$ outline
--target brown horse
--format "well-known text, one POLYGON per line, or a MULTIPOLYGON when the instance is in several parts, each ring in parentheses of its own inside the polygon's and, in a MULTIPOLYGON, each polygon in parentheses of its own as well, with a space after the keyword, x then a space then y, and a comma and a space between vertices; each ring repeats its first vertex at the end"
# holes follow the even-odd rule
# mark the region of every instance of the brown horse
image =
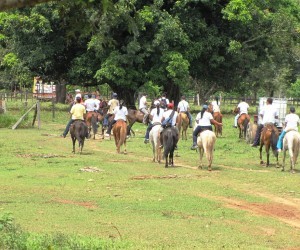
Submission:
POLYGON ((259 148, 260 154, 260 162, 261 164, 265 163, 262 161, 262 147, 265 146, 265 148, 267 155, 267 161, 266 165, 268 168, 269 164, 269 157, 270 153, 269 153, 271 146, 272 148, 272 150, 275 156, 277 161, 276 163, 278 166, 278 158, 277 145, 278 137, 279 133, 277 128, 271 123, 265 124, 265 127, 262 129, 260 141, 260 150, 259 148))
POLYGON ((184 112, 180 112, 178 118, 177 129, 178 127, 179 134, 179 136, 181 131, 181 138, 187 140, 187 129, 189 125, 189 119, 186 113, 184 112), (181 129, 182 127, 182 131, 181 129))
MULTIPOLYGON (((239 138, 246 138, 247 126, 250 121, 250 116, 248 114, 244 114, 244 113, 240 115, 238 119, 239 136, 239 138)), ((236 107, 233 111, 234 114, 238 114, 239 112, 239 108, 236 107)))
MULTIPOLYGON (((128 113, 127 117, 128 123, 127 131, 127 135, 130 136, 130 132, 132 132, 134 136, 135 135, 134 131, 132 129, 133 124, 136 122, 143 123, 143 121, 144 113, 139 110, 129 109, 128 108, 128 113)), ((149 115, 146 121, 147 125, 149 122, 149 115)))
POLYGON ((88 128, 89 139, 91 136, 91 130, 93 130, 93 139, 95 139, 95 135, 97 134, 98 127, 97 122, 101 122, 104 118, 100 113, 92 111, 87 113, 85 118, 86 124, 88 128))
MULTIPOLYGON (((223 117, 221 113, 222 112, 219 112, 213 111, 213 107, 210 103, 209 108, 209 112, 213 112, 213 119, 220 123, 222 123, 222 117, 223 117)), ((219 137, 219 135, 222 136, 222 126, 216 125, 214 123, 214 131, 216 136, 219 137)))
POLYGON ((126 148, 126 139, 127 129, 127 125, 125 121, 121 119, 120 119, 114 124, 113 129, 113 133, 115 141, 115 144, 117 148, 117 153, 120 153, 120 149, 123 144, 124 144, 124 154, 126 154, 127 153, 126 148))

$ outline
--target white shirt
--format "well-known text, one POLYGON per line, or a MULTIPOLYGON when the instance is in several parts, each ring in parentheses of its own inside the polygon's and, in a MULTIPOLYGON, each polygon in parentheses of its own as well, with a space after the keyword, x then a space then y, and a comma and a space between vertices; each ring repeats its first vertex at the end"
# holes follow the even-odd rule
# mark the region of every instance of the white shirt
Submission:
MULTIPOLYGON (((176 125, 177 115, 178 117, 178 112, 176 111, 174 111, 174 114, 172 118, 172 126, 175 126, 176 125)), ((170 117, 170 116, 173 111, 173 110, 170 109, 168 110, 163 113, 163 116, 166 120, 166 118, 170 117)))
POLYGON ((298 115, 294 113, 287 114, 285 118, 286 126, 284 130, 285 131, 290 130, 290 129, 298 131, 299 116, 298 115))
POLYGON ((248 103, 244 102, 240 102, 237 107, 240 109, 240 114, 248 114, 248 111, 249 107, 248 103))
POLYGON ((189 108, 189 103, 187 101, 183 100, 182 100, 178 103, 178 107, 177 107, 179 110, 179 112, 187 112, 189 108))
POLYGON ((209 112, 205 111, 203 114, 203 116, 201 119, 201 112, 199 112, 196 118, 197 121, 198 119, 198 126, 211 126, 211 124, 210 120, 214 119, 213 118, 212 114, 209 112))
POLYGON ((262 125, 263 123, 263 125, 267 123, 273 123, 274 125, 275 121, 275 116, 279 116, 278 115, 277 109, 274 106, 269 104, 270 105, 265 105, 260 112, 260 115, 263 115, 262 125))
POLYGON ((100 106, 100 100, 96 99, 93 101, 95 101, 95 105, 96 105, 95 109, 98 110, 99 110, 100 106))
POLYGON ((211 104, 213 107, 213 112, 220 112, 220 108, 216 101, 212 101, 211 104))
POLYGON ((159 115, 157 115, 157 108, 153 108, 155 109, 152 109, 150 114, 153 118, 152 119, 152 124, 155 123, 161 123, 163 117, 164 111, 164 109, 160 108, 159 109, 159 115))
POLYGON ((116 120, 116 121, 120 119, 124 120, 125 122, 127 121, 126 116, 128 115, 128 111, 126 107, 124 105, 120 111, 120 106, 118 106, 114 109, 114 113, 115 115, 114 120, 116 120))
POLYGON ((86 108, 86 111, 94 111, 96 108, 96 104, 94 99, 88 98, 90 99, 85 100, 84 104, 86 108))
POLYGON ((139 109, 147 108, 146 101, 147 103, 146 96, 142 96, 140 99, 139 105, 139 109))

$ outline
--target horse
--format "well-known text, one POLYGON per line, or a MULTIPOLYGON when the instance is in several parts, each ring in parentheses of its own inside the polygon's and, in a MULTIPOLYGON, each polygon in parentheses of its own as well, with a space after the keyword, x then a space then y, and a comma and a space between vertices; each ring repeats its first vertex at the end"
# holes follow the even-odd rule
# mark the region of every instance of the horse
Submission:
POLYGON ((117 153, 120 153, 120 149, 123 144, 124 144, 124 154, 126 154, 127 153, 126 148, 126 135, 127 125, 125 121, 121 119, 120 119, 114 124, 113 129, 113 133, 115 141, 115 144, 117 148, 117 153))
POLYGON ((208 170, 211 171, 211 163, 212 165, 214 146, 216 141, 216 137, 215 133, 209 130, 204 130, 206 131, 201 132, 197 139, 197 144, 199 149, 200 159, 200 164, 198 168, 201 168, 201 170, 203 165, 202 162, 203 155, 205 152, 208 162, 208 170))
POLYGON ((284 135, 283 146, 283 158, 282 171, 286 170, 285 169, 285 163, 286 153, 287 149, 289 151, 291 168, 291 173, 295 173, 295 164, 296 164, 299 152, 300 144, 300 135, 298 131, 296 131, 292 130, 292 131, 287 132, 285 136, 284 135))
MULTIPOLYGON (((128 109, 128 113, 127 118, 128 122, 127 131, 127 135, 130 136, 130 132, 133 132, 134 136, 135 135, 134 131, 132 129, 133 124, 136 122, 143 123, 143 121, 144 113, 139 110, 132 109, 128 109)), ((149 122, 149 116, 150 116, 149 114, 146 120, 146 124, 150 123, 149 122)))
POLYGON ((262 129, 260 141, 260 149, 259 147, 260 155, 260 162, 261 164, 265 163, 262 161, 262 147, 265 146, 265 148, 267 155, 267 161, 266 165, 268 168, 269 164, 269 152, 271 147, 273 152, 273 153, 276 158, 277 162, 276 164, 278 165, 278 158, 277 145, 278 137, 279 133, 277 128, 271 123, 267 123, 263 129, 262 129))
POLYGON ((160 141, 161 123, 154 123, 149 135, 150 141, 152 145, 153 153, 153 162, 157 161, 159 164, 161 161, 161 154, 160 141))
POLYGON ((174 164, 173 159, 175 147, 178 141, 178 133, 175 127, 168 127, 164 129, 163 130, 161 134, 161 135, 163 139, 163 146, 164 150, 163 154, 165 159, 165 167, 172 166, 173 168, 174 164))
POLYGON ((179 136, 181 131, 181 138, 187 140, 187 129, 189 125, 189 119, 187 114, 183 112, 180 112, 178 116, 178 120, 179 118, 177 125, 178 130, 179 132, 179 136), (182 131, 181 129, 182 127, 182 131))
MULTIPOLYGON (((222 112, 213 112, 213 116, 214 120, 215 120, 220 123, 222 123, 222 117, 223 117, 221 113, 222 112)), ((214 130, 217 137, 219 137, 219 135, 222 136, 222 126, 216 125, 214 123, 214 130)))
POLYGON ((247 126, 246 133, 246 142, 250 144, 253 144, 255 136, 257 129, 257 125, 258 124, 254 123, 249 122, 247 126))
POLYGON ((80 155, 82 152, 82 150, 84 145, 84 141, 88 133, 88 129, 84 121, 80 120, 75 120, 71 126, 70 127, 70 132, 72 140, 73 146, 73 151, 72 151, 75 155, 75 146, 76 140, 78 141, 79 145, 80 155))
MULTIPOLYGON (((247 114, 244 113, 240 115, 238 119, 239 134, 239 138, 243 138, 242 137, 246 138, 246 136, 247 126, 250 121, 250 116, 247 114)), ((233 113, 238 114, 239 112, 239 108, 236 107, 233 111, 233 113)))
POLYGON ((91 136, 91 130, 93 130, 93 139, 95 139, 95 135, 96 135, 98 129, 98 125, 97 122, 101 122, 104 118, 101 114, 97 112, 92 111, 87 113, 85 119, 87 127, 88 125, 88 129, 89 139, 91 136))

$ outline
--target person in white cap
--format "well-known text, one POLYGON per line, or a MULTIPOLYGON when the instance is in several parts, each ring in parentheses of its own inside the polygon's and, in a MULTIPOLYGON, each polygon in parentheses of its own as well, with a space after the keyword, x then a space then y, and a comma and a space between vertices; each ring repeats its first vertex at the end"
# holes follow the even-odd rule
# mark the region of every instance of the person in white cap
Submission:
POLYGON ((150 120, 151 120, 148 126, 146 131, 144 143, 149 143, 149 135, 151 130, 153 126, 157 124, 161 124, 163 116, 164 110, 164 109, 160 107, 160 101, 156 100, 155 100, 153 104, 154 104, 155 108, 152 109, 150 113, 150 120))
POLYGON ((82 97, 80 89, 76 89, 75 92, 76 93, 75 96, 75 101, 77 97, 80 97, 82 100, 82 97))

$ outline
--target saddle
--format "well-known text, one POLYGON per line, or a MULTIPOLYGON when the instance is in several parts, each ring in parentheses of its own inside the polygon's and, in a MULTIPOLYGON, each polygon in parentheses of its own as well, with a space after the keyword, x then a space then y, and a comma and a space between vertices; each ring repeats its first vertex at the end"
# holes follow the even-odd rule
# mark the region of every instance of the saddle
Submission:
POLYGON ((274 131, 272 130, 276 131, 274 132, 278 134, 278 130, 276 126, 272 123, 266 123, 264 126, 263 130, 274 131))

